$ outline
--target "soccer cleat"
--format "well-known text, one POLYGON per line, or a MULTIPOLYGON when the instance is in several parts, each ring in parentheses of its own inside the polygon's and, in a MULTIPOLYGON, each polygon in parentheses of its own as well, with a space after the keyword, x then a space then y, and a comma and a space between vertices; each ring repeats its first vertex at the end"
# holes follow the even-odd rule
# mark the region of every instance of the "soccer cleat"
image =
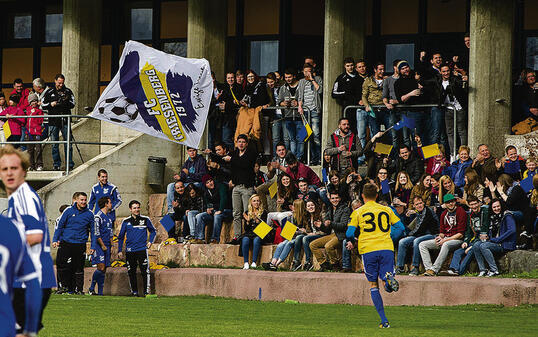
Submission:
POLYGON ((87 295, 93 296, 97 296, 99 294, 94 291, 96 290, 90 289, 89 289, 87 293, 87 295))
POLYGON ((382 322, 379 324, 379 328, 390 328, 390 326, 389 322, 382 322))
POLYGON ((388 292, 393 292, 391 291, 397 292, 399 289, 399 285, 398 281, 394 278, 393 274, 389 272, 387 272, 385 276, 386 276, 385 289, 387 289, 387 286, 392 290, 388 292))

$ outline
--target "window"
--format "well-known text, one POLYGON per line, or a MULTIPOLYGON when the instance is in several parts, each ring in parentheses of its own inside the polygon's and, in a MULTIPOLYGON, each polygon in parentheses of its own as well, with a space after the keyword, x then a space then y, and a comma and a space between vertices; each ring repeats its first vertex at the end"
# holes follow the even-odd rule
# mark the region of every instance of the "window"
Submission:
POLYGON ((526 67, 533 69, 538 69, 538 37, 528 37, 526 42, 526 67))
POLYGON ((278 70, 279 41, 252 41, 250 44, 250 68, 255 71, 258 75, 263 76, 270 72, 278 70))
POLYGON ((167 42, 169 43, 164 43, 164 46, 163 51, 167 53, 183 57, 187 57, 187 42, 167 42))
POLYGON ((393 67, 392 62, 396 59, 406 60, 409 64, 412 70, 414 68, 414 43, 408 44, 386 44, 385 71, 388 72, 392 72, 393 67))
POLYGON ((13 39, 31 39, 32 21, 32 15, 15 15, 13 23, 13 39))
POLYGON ((131 11, 131 39, 136 40, 152 40, 152 20, 153 12, 152 8, 132 8, 131 11))
POLYGON ((63 14, 47 14, 45 19, 46 23, 45 32, 45 43, 58 43, 62 42, 62 34, 63 18, 63 14))

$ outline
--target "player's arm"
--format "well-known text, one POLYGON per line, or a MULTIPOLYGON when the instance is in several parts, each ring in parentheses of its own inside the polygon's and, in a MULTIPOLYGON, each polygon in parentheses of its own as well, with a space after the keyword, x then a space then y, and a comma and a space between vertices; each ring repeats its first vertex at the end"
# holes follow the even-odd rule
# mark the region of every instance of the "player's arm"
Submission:
POLYGON ((68 216, 67 215, 67 208, 62 214, 57 224, 57 227, 54 233, 53 238, 53 246, 57 246, 60 241, 61 241, 63 232, 64 229, 67 221, 68 216))
POLYGON ((91 231, 91 249, 94 250, 96 249, 98 244, 99 244, 99 246, 103 247, 102 241, 100 233, 101 220, 100 217, 96 216, 94 218, 93 227, 91 231))
POLYGON ((118 235, 118 253, 121 253, 123 248, 124 239, 126 231, 126 220, 123 220, 121 226, 120 231, 118 235))
POLYGON ((38 326, 40 318, 41 305, 42 301, 42 292, 38 277, 39 276, 35 269, 35 267, 27 251, 27 245, 23 243, 22 261, 16 273, 19 280, 25 283, 26 288, 25 295, 25 305, 26 319, 24 329, 24 335, 36 335, 38 330, 38 326))
POLYGON ((153 224, 152 223, 148 217, 147 223, 147 227, 150 234, 149 235, 149 241, 147 247, 150 248, 154 241, 156 236, 156 230, 153 224))
POLYGON ((88 207, 93 214, 95 206, 96 201, 96 197, 95 192, 93 187, 90 194, 90 199, 88 203, 88 207))
POLYGON ((111 192, 112 206, 112 210, 116 210, 122 203, 121 195, 120 194, 116 186, 114 189, 112 193, 111 192))
POLYGON ((351 215, 350 222, 348 223, 348 227, 346 233, 346 237, 348 241, 352 241, 354 238, 355 232, 358 226, 358 220, 359 216, 358 212, 354 211, 351 215))
POLYGON ((399 217, 395 214, 393 210, 389 208, 389 215, 391 226, 392 227, 396 230, 399 230, 404 231, 405 229, 405 227, 403 223, 399 217))
POLYGON ((23 215, 21 217, 25 226, 25 230, 26 240, 29 246, 33 246, 42 242, 43 236, 43 226, 38 220, 37 210, 31 205, 27 205, 27 209, 29 214, 23 215))

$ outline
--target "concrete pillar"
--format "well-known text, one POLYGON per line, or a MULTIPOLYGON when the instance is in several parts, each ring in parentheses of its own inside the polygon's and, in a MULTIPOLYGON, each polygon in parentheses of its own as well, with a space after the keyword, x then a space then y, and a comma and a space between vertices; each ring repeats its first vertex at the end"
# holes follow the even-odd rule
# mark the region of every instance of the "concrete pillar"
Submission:
POLYGON ((504 145, 504 135, 510 132, 512 97, 511 93, 512 83, 512 67, 513 37, 515 6, 515 0, 471 0, 470 33, 471 44, 470 48, 469 109, 469 143, 472 153, 476 154, 478 145, 482 143, 488 144, 493 154, 500 157, 503 155, 504 145))
MULTIPOLYGON (((84 110, 85 106, 94 106, 99 97, 99 74, 102 4, 101 0, 90 1, 64 0, 63 5, 62 65, 62 72, 65 77, 65 85, 73 91, 76 105, 72 112, 74 114, 88 114, 84 110)), ((81 126, 85 130, 83 139, 75 138, 79 140, 99 142, 101 138, 101 122, 97 120, 87 120, 81 126)), ((100 153, 100 147, 95 145, 88 145, 81 148, 85 162, 100 153)), ((73 154, 76 158, 80 159, 75 149, 73 154)))
MULTIPOLYGON (((226 40, 227 32, 227 1, 215 0, 197 0, 195 1, 188 1, 188 21, 187 44, 187 57, 192 58, 204 58, 208 60, 212 71, 216 74, 216 79, 223 82, 225 73, 226 40)), ((207 128, 206 126, 199 148, 205 148, 207 145, 207 128)))
POLYGON ((331 96, 332 88, 334 81, 339 74, 343 72, 343 59, 348 56, 358 59, 364 57, 365 32, 365 17, 364 13, 366 5, 364 0, 325 0, 325 21, 324 32, 323 97, 322 134, 322 145, 324 150, 327 137, 338 127, 338 120, 341 116, 342 109, 331 96))

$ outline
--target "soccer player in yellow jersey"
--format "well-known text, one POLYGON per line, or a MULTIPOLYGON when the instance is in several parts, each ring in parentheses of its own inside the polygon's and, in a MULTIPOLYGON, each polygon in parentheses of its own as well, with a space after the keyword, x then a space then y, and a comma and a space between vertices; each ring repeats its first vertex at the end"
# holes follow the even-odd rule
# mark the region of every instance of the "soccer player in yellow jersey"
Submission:
POLYGON ((359 252, 362 256, 365 274, 370 284, 371 297, 375 307, 381 319, 380 328, 389 328, 390 325, 385 315, 382 298, 379 292, 378 277, 384 282, 385 288, 388 293, 399 290, 399 284, 394 278, 394 253, 393 242, 390 236, 391 226, 403 226, 398 217, 389 207, 381 205, 375 202, 377 195, 377 188, 374 184, 368 183, 363 188, 362 196, 364 201, 364 205, 353 212, 351 218, 346 235, 349 242, 352 239, 357 227, 361 230, 358 239, 358 248, 359 252))

